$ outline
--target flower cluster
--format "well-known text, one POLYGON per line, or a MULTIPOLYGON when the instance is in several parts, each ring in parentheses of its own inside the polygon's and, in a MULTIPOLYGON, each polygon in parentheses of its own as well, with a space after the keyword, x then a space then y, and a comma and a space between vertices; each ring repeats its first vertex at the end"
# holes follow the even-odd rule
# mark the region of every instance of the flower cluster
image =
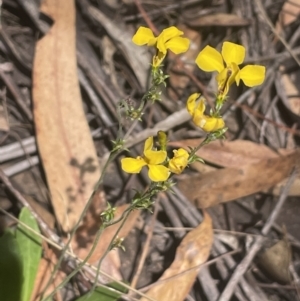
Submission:
POLYGON ((132 40, 136 45, 141 46, 147 44, 147 46, 153 46, 157 48, 157 52, 153 59, 153 67, 157 67, 161 64, 165 57, 169 48, 173 53, 178 54, 183 53, 187 51, 189 47, 190 41, 186 38, 181 37, 184 33, 176 28, 177 27, 173 26, 166 29, 164 29, 158 37, 155 37, 151 29, 144 27, 140 27, 136 33, 133 37, 132 40))
POLYGON ((223 42, 221 54, 215 49, 210 46, 206 46, 198 55, 196 59, 196 63, 201 70, 208 72, 218 71, 218 74, 216 78, 218 83, 218 94, 223 96, 227 95, 230 86, 235 82, 238 86, 241 79, 247 87, 253 87, 262 84, 265 78, 265 67, 258 65, 247 65, 240 69, 238 65, 242 64, 245 58, 245 49, 243 46, 229 42, 223 42))
MULTIPOLYGON (((197 157, 196 153, 199 148, 213 140, 219 139, 223 136, 227 129, 221 115, 220 111, 227 97, 230 86, 234 83, 239 86, 241 79, 247 87, 253 87, 262 84, 265 78, 265 67, 258 65, 247 65, 241 68, 239 67, 244 61, 246 52, 244 46, 229 42, 224 42, 222 47, 221 52, 210 46, 206 46, 198 55, 195 62, 199 68, 206 72, 217 72, 216 80, 218 85, 215 102, 209 113, 205 113, 206 107, 205 98, 198 93, 194 93, 188 97, 186 107, 195 125, 207 133, 207 137, 202 144, 189 152, 181 148, 173 151, 174 154, 172 158, 168 158, 166 149, 167 145, 167 138, 164 132, 158 132, 158 141, 160 146, 158 150, 153 147, 153 137, 149 137, 145 142, 144 151, 143 155, 135 158, 125 158, 121 160, 123 170, 128 173, 139 173, 145 165, 148 167, 148 175, 152 182, 162 182, 167 181, 171 174, 179 174, 185 169, 187 165, 196 161, 201 161, 201 158, 197 157)), ((164 29, 157 37, 156 37, 150 29, 145 27, 140 27, 132 39, 135 44, 140 46, 145 45, 155 47, 156 51, 152 61, 152 75, 154 84, 144 99, 140 111, 144 108, 144 104, 146 101, 159 99, 159 93, 157 89, 159 84, 165 84, 166 75, 164 75, 161 66, 169 50, 176 54, 184 53, 189 49, 190 41, 181 35, 185 34, 174 26, 164 29)))
POLYGON ((164 150, 157 150, 153 148, 153 137, 149 137, 145 142, 143 156, 139 156, 135 158, 123 158, 121 161, 121 165, 123 170, 128 173, 140 173, 140 172, 144 166, 148 166, 148 175, 151 181, 155 182, 159 182, 166 181, 169 177, 171 173, 180 174, 188 164, 189 155, 187 151, 181 148, 177 150, 174 150, 174 156, 171 160, 167 156, 167 152, 164 150))

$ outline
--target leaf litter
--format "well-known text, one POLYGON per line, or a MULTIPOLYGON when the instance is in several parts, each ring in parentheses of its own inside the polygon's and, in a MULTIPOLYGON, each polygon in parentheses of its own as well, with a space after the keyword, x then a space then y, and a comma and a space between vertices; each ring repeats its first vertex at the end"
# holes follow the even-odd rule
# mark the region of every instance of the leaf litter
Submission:
MULTIPOLYGON (((118 4, 106 1, 97 7, 92 1, 78 1, 77 8, 72 1, 46 0, 42 5, 41 10, 52 21, 47 24, 40 18, 40 8, 18 0, 15 5, 8 1, 3 3, 3 33, 0 39, 4 40, 6 55, 2 61, 14 63, 14 69, 2 72, 0 76, 10 92, 7 97, 7 113, 2 128, 0 149, 16 141, 10 133, 14 130, 19 138, 18 155, 11 151, 1 168, 5 171, 9 167, 11 180, 16 182, 21 192, 29 191, 31 202, 42 203, 39 215, 46 210, 56 218, 56 230, 66 242, 65 233, 73 227, 98 179, 101 169, 98 162, 108 151, 107 147, 116 132, 112 126, 116 120, 113 112, 120 95, 129 95, 136 101, 146 85, 149 53, 131 44, 131 36, 135 29, 151 19, 159 29, 166 22, 176 23, 177 6, 163 1, 159 10, 154 3, 141 1, 144 12, 139 11, 139 1, 123 1, 118 4), (114 66, 111 77, 102 72, 102 48, 100 37, 110 39, 114 44, 112 59, 114 66), (32 65, 21 58, 30 56, 22 53, 21 44, 35 52, 31 77, 28 73, 32 65), (49 190, 47 202, 37 187, 36 175, 49 190), (32 138, 32 147, 25 152, 22 143, 27 137, 32 138), (31 120, 30 95, 32 91, 35 134, 31 120), (17 173, 24 174, 32 184, 26 187, 17 173), (22 22, 21 12, 26 13, 33 23, 22 22), (75 23, 81 24, 80 33, 75 36, 75 23), (37 40, 31 33, 36 31, 44 35, 37 40), (75 40, 80 40, 80 52, 76 51, 75 40), (35 138, 38 146, 39 158, 32 160, 36 155, 35 138), (14 125, 27 125, 21 130, 14 125), (114 87, 120 85, 121 94, 114 87), (42 167, 46 180, 41 173, 42 167)), ((211 207, 212 212, 223 206, 218 204, 245 198, 260 214, 260 223, 226 225, 226 220, 234 220, 236 215, 255 220, 258 216, 239 210, 233 212, 228 210, 217 219, 226 231, 250 230, 260 234, 261 226, 272 212, 272 206, 293 169, 299 168, 298 131, 299 118, 298 105, 298 88, 294 83, 300 68, 289 68, 292 63, 287 51, 270 33, 270 29, 257 15, 260 7, 253 8, 250 2, 234 3, 230 9, 223 1, 206 5, 196 1, 188 1, 181 6, 183 21, 188 15, 190 21, 180 22, 196 44, 192 51, 175 63, 172 55, 168 56, 172 88, 164 95, 165 103, 155 105, 147 124, 139 124, 139 133, 133 132, 128 140, 133 150, 139 140, 156 132, 156 121, 174 117, 171 125, 167 125, 173 146, 188 147, 200 140, 202 134, 186 122, 187 118, 175 111, 184 107, 186 96, 200 88, 209 101, 214 82, 192 67, 193 55, 208 44, 215 46, 225 40, 224 29, 230 29, 234 38, 244 45, 249 53, 248 60, 261 64, 260 59, 272 71, 279 71, 277 82, 270 76, 267 84, 254 92, 254 102, 247 98, 239 109, 231 105, 228 120, 232 126, 225 141, 212 143, 197 153, 206 161, 206 167, 197 167, 202 173, 176 177, 180 190, 172 200, 172 214, 160 209, 150 249, 140 281, 154 286, 145 294, 157 300, 183 300, 189 294, 196 300, 214 300, 212 292, 220 296, 229 279, 230 272, 221 258, 207 270, 206 284, 197 275, 210 255, 224 253, 224 244, 213 244, 212 218, 205 211, 202 223, 196 208, 211 207), (164 226, 195 227, 184 236, 177 235, 176 228, 170 234, 164 226), (266 117, 263 125, 253 111, 266 117), (274 102, 273 86, 277 89, 279 98, 274 102), (263 206, 254 200, 265 197, 263 206), (259 210, 269 206, 267 213, 259 210), (211 292, 200 287, 211 287, 211 292), (152 266, 156 266, 155 272, 150 272, 152 266), (279 93, 283 83, 285 91, 279 93), (195 267, 189 273, 183 271, 195 267), (244 111, 245 105, 252 109, 244 111), (209 33, 206 25, 212 26, 209 33), (237 30, 244 34, 237 35, 237 30)), ((106 199, 118 205, 118 217, 127 208, 125 204, 131 193, 123 191, 124 181, 117 168, 112 168, 108 177, 114 182, 106 180, 97 192, 91 208, 79 228, 72 243, 73 250, 78 258, 84 258, 89 250, 100 223, 99 215, 106 207, 106 199)), ((254 300, 259 295, 269 299, 278 294, 285 300, 295 300, 295 289, 288 291, 283 287, 264 288, 269 279, 254 273, 255 279, 249 292, 249 279, 242 275, 240 284, 243 290, 236 289, 235 296, 238 300, 254 300)), ((120 235, 130 241, 134 231, 139 234, 135 244, 136 250, 129 275, 134 273, 134 268, 147 228, 148 213, 134 211, 120 235)), ((297 35, 292 35, 299 21, 288 11, 296 5, 282 1, 269 16, 277 27, 279 15, 284 17, 281 29, 293 47, 298 40, 297 35)), ((34 296, 43 290, 43 277, 49 278, 53 269, 44 262, 50 253, 53 262, 57 263, 57 254, 43 244, 44 254, 36 281, 34 296)), ((106 269, 117 279, 122 279, 122 264, 117 251, 109 253, 106 269)), ((97 263, 116 230, 112 228, 105 232, 89 263, 97 263)), ((299 196, 299 175, 287 193, 291 196, 299 196)), ((10 199, 4 198, 5 211, 15 212, 14 204, 10 199)), ((57 285, 63 280, 66 269, 62 268, 53 283, 57 285)), ((90 284, 78 275, 75 280, 88 291, 90 284)), ((290 265, 298 257, 299 250, 291 249, 290 265)), ((238 100, 243 90, 236 90, 230 98, 238 100)), ((296 215, 299 204, 288 210, 296 215)), ((237 237, 240 246, 245 246, 245 239, 237 237)), ((240 263, 238 258, 230 257, 236 266, 240 263)), ((289 217, 282 211, 283 220, 288 223, 289 217)), ((232 247, 241 257, 247 254, 232 247)), ((143 185, 142 181, 134 179, 136 185, 143 185)), ((120 257, 125 261, 128 250, 120 257)), ((272 236, 278 237, 277 230, 272 232, 272 236)), ((74 292, 66 300, 75 298, 74 292)), ((1 108, 6 106, 6 102, 1 102, 1 108)), ((56 298, 63 300, 59 292, 56 298)), ((251 234, 244 232, 245 238, 251 234)))

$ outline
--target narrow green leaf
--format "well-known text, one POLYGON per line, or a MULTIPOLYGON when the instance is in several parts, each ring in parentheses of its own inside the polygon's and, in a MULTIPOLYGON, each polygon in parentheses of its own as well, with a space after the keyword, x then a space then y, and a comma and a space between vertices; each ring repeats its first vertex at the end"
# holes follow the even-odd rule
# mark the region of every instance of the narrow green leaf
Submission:
MULTIPOLYGON (((42 251, 41 242, 41 238, 27 229, 23 226, 19 224, 16 233, 16 238, 21 252, 23 267, 23 275, 24 279, 22 289, 21 297, 20 301, 29 301, 31 296, 34 285, 36 275, 41 257, 42 251)), ((19 220, 35 231, 40 232, 38 225, 35 219, 31 214, 28 208, 24 207, 21 211, 19 216, 19 220)))
POLYGON ((91 293, 87 293, 74 301, 117 301, 120 297, 122 294, 126 292, 126 289, 117 283, 112 283, 105 287, 97 287, 95 291, 90 294, 91 293))
POLYGON ((0 238, 0 300, 5 301, 20 300, 21 291, 22 283, 22 261, 18 245, 13 233, 9 230, 6 230, 0 238))

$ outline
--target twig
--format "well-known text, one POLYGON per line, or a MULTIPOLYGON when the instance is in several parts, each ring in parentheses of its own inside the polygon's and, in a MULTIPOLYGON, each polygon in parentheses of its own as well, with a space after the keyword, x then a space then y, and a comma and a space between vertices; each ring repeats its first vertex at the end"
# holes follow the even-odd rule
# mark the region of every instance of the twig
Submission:
MULTIPOLYGON (((292 246, 297 248, 300 249, 300 241, 292 235, 289 233, 286 234, 289 241, 292 245, 292 246)), ((246 210, 251 213, 253 214, 257 214, 257 211, 250 207, 247 203, 242 203, 244 202, 237 201, 237 205, 241 206, 242 208, 242 209, 246 210)), ((273 226, 274 230, 282 234, 283 234, 282 227, 281 227, 276 223, 274 223, 273 226)), ((249 235, 248 233, 246 234, 245 232, 245 235, 249 235)))
POLYGON ((211 275, 209 271, 208 267, 204 266, 201 269, 201 270, 197 277, 202 286, 204 293, 209 301, 216 301, 219 295, 219 292, 216 285, 216 282, 211 275))
MULTIPOLYGON (((224 260, 221 260, 216 263, 216 266, 219 271, 221 277, 224 281, 228 279, 228 277, 231 273, 231 271, 237 266, 236 261, 231 257, 229 256, 224 258, 224 260)), ((250 299, 245 297, 243 292, 248 291, 250 285, 247 280, 243 277, 241 277, 239 282, 240 288, 238 285, 236 288, 234 293, 237 299, 241 301, 245 301, 250 299)), ((227 249, 221 241, 216 237, 215 236, 214 243, 212 250, 212 254, 215 258, 218 254, 219 255, 223 254, 227 252, 227 249)), ((218 227, 222 227, 221 226, 217 218, 214 218, 214 225, 218 227)), ((260 301, 264 301, 267 299, 262 297, 260 301)), ((252 300, 259 300, 259 298, 256 298, 252 300)), ((233 231, 229 231, 227 232, 233 233, 233 231)), ((247 233, 243 233, 244 236, 247 233)))
MULTIPOLYGON (((297 136, 300 136, 300 131, 293 128, 290 128, 282 124, 280 124, 268 118, 254 110, 249 107, 245 105, 237 104, 239 103, 234 103, 234 105, 248 112, 254 116, 263 120, 273 125, 279 129, 280 129, 287 132, 297 136)), ((232 102, 231 100, 230 102, 232 102)))
POLYGON ((154 212, 151 218, 151 223, 150 223, 148 232, 146 240, 143 249, 143 253, 142 251, 141 257, 139 261, 138 266, 131 283, 131 287, 134 288, 136 287, 137 283, 141 273, 143 267, 149 250, 150 244, 153 234, 153 232, 157 216, 158 212, 158 205, 159 197, 157 203, 156 201, 154 212))
POLYGON ((13 81, 11 76, 6 73, 0 68, 0 75, 5 84, 8 88, 14 97, 16 102, 20 108, 26 116, 26 118, 30 121, 32 121, 33 118, 31 110, 27 107, 24 100, 23 101, 23 97, 19 90, 19 89, 15 82, 13 81))
POLYGON ((277 37, 286 48, 287 50, 298 65, 299 67, 300 65, 300 61, 296 55, 294 53, 289 45, 285 40, 285 39, 280 36, 276 30, 274 26, 267 15, 263 6, 261 0, 255 0, 256 5, 258 8, 260 15, 261 13, 262 18, 267 24, 270 28, 271 30, 277 37))
POLYGON ((61 244, 61 240, 60 239, 48 226, 39 215, 35 212, 31 206, 18 190, 14 188, 11 182, 1 169, 0 170, 0 178, 1 180, 9 191, 15 196, 17 200, 30 210, 31 213, 37 221, 43 232, 49 238, 56 243, 61 244))
MULTIPOLYGON (((60 251, 64 248, 60 245, 52 241, 43 235, 38 232, 34 230, 24 223, 6 211, 1 208, 0 207, 0 211, 6 215, 17 223, 18 223, 31 232, 36 235, 40 237, 49 244, 56 249, 60 251)), ((123 286, 129 290, 133 290, 136 294, 139 294, 139 291, 135 290, 128 285, 114 278, 108 274, 104 272, 100 271, 102 275, 106 277, 112 281, 117 283, 121 286, 123 286)), ((85 272, 91 275, 95 275, 94 274, 91 270, 96 271, 97 269, 96 267, 92 265, 87 262, 84 267, 83 266, 85 272)), ((75 260, 73 261, 79 262, 79 263, 83 262, 83 259, 77 257, 74 253, 70 252, 67 249, 66 254, 75 260)), ((98 286, 102 287, 106 287, 108 286, 98 283, 98 286)), ((118 292, 120 292, 116 290, 114 291, 118 292)), ((71 268, 74 269, 74 266, 71 268)), ((110 289, 115 290, 113 288, 110 289)), ((134 300, 133 298, 130 299, 134 300)))
MULTIPOLYGON (((182 2, 173 3, 165 7, 160 7, 156 9, 154 9, 149 12, 148 13, 149 16, 154 16, 159 15, 163 13, 167 13, 169 11, 177 9, 179 7, 186 7, 190 5, 196 4, 201 2, 204 0, 186 0, 182 2)), ((137 19, 138 18, 144 18, 144 16, 142 13, 138 13, 140 14, 137 14, 129 16, 124 16, 123 19, 126 23, 128 21, 133 21, 137 19)))
MULTIPOLYGON (((217 261, 232 255, 237 254, 241 252, 241 249, 235 249, 237 250, 230 251, 226 253, 219 256, 218 257, 206 262, 195 266, 191 268, 185 270, 175 275, 162 279, 157 280, 156 282, 142 288, 138 291, 141 292, 147 291, 151 288, 154 287, 159 284, 170 281, 171 279, 175 279, 190 272, 191 271, 199 268, 204 266, 208 266, 217 262, 217 261)), ((158 301, 163 301, 161 300, 160 300, 158 301)), ((168 300, 167 300, 165 301, 170 301, 168 300)))
POLYGON ((151 29, 157 36, 159 32, 158 31, 156 27, 153 23, 144 9, 140 1, 141 0, 134 0, 135 3, 140 13, 144 19, 150 29, 151 29))
MULTIPOLYGON (((265 239, 263 236, 257 238, 250 248, 247 255, 245 257, 235 270, 226 287, 222 293, 218 300, 221 301, 226 301, 230 300, 235 288, 239 282, 240 278, 244 275, 252 261, 255 256, 262 246, 265 239)), ((280 212, 281 209, 288 195, 288 192, 292 184, 295 179, 296 173, 294 169, 282 192, 277 203, 263 228, 261 232, 264 236, 268 234, 280 212)))
MULTIPOLYGON (((54 244, 52 242, 52 245, 56 247, 60 246, 60 250, 67 254, 68 252, 67 248, 68 246, 63 244, 60 239, 48 226, 32 208, 25 198, 24 198, 18 190, 14 188, 8 177, 4 174, 2 170, 0 168, 0 178, 1 180, 10 192, 15 196, 17 200, 30 210, 30 211, 33 216, 37 221, 42 231, 45 235, 51 239, 54 244)), ((113 281, 117 281, 109 275, 101 271, 99 272, 106 277, 107 277, 113 281)), ((120 282, 119 284, 127 288, 127 289, 131 289, 129 286, 124 284, 120 282)), ((82 263, 84 261, 82 260, 78 260, 82 263)), ((135 290, 133 290, 137 293, 140 293, 135 290)), ((139 294, 142 295, 143 297, 143 294, 139 294)), ((88 269, 88 264, 87 267, 88 269)))

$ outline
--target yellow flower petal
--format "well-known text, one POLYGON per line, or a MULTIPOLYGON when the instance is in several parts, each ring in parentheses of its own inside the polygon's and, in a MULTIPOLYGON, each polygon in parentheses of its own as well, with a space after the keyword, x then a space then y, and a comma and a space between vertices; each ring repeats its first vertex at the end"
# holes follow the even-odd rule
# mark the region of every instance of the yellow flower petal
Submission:
POLYGON ((165 44, 166 49, 170 49, 174 54, 179 54, 187 51, 189 47, 190 43, 189 39, 180 37, 176 37, 171 39, 167 42, 165 44))
POLYGON ((124 158, 121 160, 121 164, 122 170, 123 170, 128 173, 139 173, 141 170, 143 166, 147 165, 147 164, 143 158, 139 157, 135 158, 124 158))
POLYGON ((262 84, 265 78, 265 68, 264 66, 256 65, 248 65, 241 69, 240 73, 239 71, 239 76, 243 81, 246 86, 251 87, 256 86, 262 84))
POLYGON ((205 124, 201 127, 204 131, 209 132, 213 132, 218 130, 224 128, 225 124, 222 118, 210 117, 204 116, 205 120, 205 124))
POLYGON ((148 164, 155 164, 153 165, 159 164, 165 161, 165 160, 167 156, 167 152, 165 151, 158 151, 148 150, 144 152, 145 158, 148 164))
POLYGON ((173 150, 174 156, 175 157, 185 157, 187 159, 189 158, 189 154, 185 149, 181 148, 177 149, 179 150, 173 150))
POLYGON ((151 29, 144 27, 139 27, 139 28, 136 33, 133 37, 132 39, 133 43, 134 43, 139 46, 143 45, 148 44, 148 46, 153 46, 156 44, 157 38, 156 39, 151 29))
POLYGON ((222 55, 225 62, 227 66, 231 64, 232 63, 239 65, 244 61, 245 55, 245 48, 242 46, 234 43, 228 42, 224 42, 222 48, 222 55))
POLYGON ((171 27, 164 29, 160 35, 158 36, 161 37, 165 42, 171 39, 172 38, 180 36, 184 34, 184 33, 174 26, 171 26, 171 27))
POLYGON ((153 137, 151 136, 147 138, 144 145, 144 155, 146 151, 151 150, 152 150, 153 146, 153 137))
POLYGON ((205 104, 204 98, 201 98, 199 102, 198 103, 197 105, 196 103, 196 107, 194 111, 194 118, 201 118, 203 115, 206 107, 205 104))
POLYGON ((166 181, 168 178, 170 174, 169 169, 166 167, 162 165, 148 165, 149 169, 148 175, 151 180, 155 182, 166 181))
POLYGON ((182 173, 182 172, 187 165, 188 163, 189 154, 188 153, 185 149, 181 148, 177 150, 173 150, 174 156, 169 162, 169 164, 168 166, 170 171, 176 174, 178 174, 182 173))
POLYGON ((200 96, 202 94, 198 93, 193 93, 195 94, 190 95, 187 101, 187 109, 189 113, 189 114, 193 116, 194 114, 194 113, 196 106, 196 101, 200 96))
POLYGON ((178 30, 176 27, 172 26, 162 31, 162 33, 158 36, 157 41, 157 49, 164 54, 166 54, 168 48, 166 45, 167 42, 174 38, 178 37, 183 34, 183 32, 178 30))
POLYGON ((224 65, 222 57, 220 53, 215 49, 210 46, 206 46, 198 55, 196 59, 196 63, 201 70, 208 72, 216 71, 220 72, 224 69, 224 65))

